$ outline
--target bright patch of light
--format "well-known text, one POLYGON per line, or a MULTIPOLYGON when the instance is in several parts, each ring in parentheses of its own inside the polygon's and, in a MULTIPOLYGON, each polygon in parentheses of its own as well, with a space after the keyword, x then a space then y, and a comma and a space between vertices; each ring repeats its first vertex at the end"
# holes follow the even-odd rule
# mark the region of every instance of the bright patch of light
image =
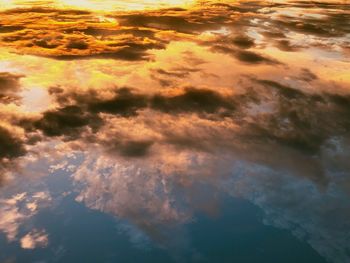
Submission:
POLYGON ((48 108, 51 102, 50 97, 46 89, 41 88, 37 87, 32 87, 34 88, 26 89, 19 95, 22 97, 22 101, 21 105, 22 109, 26 112, 39 112, 48 108))
POLYGON ((131 10, 156 9, 161 8, 167 8, 175 6, 184 6, 192 4, 196 1, 194 0, 61 0, 41 1, 19 0, 12 0, 4 1, 0 0, 0 9, 5 9, 18 7, 33 6, 48 6, 62 8, 86 9, 90 10, 99 11, 109 11, 116 10, 120 11, 131 10))

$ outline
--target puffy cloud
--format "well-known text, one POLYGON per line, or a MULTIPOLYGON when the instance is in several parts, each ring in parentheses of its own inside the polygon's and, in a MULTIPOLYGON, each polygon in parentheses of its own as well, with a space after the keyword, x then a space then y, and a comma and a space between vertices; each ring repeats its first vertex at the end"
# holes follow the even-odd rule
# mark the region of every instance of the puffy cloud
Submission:
POLYGON ((7 127, 0 125, 0 147, 1 145, 0 152, 0 186, 6 178, 7 173, 5 172, 9 169, 14 167, 16 158, 25 155, 26 151, 25 148, 25 144, 21 135, 17 134, 16 128, 10 131, 11 126, 7 127))
POLYGON ((216 43, 209 42, 205 44, 217 51, 231 54, 241 61, 249 63, 271 63, 275 60, 252 51, 245 51, 235 50, 234 47, 248 49, 257 46, 253 38, 249 36, 249 30, 256 29, 267 38, 263 42, 268 43, 272 39, 276 46, 282 50, 295 51, 299 45, 291 35, 290 32, 312 35, 316 37, 343 37, 348 33, 347 14, 341 11, 342 6, 332 6, 339 11, 335 14, 325 8, 317 11, 321 13, 321 17, 309 16, 286 15, 284 11, 291 6, 281 4, 269 6, 262 2, 246 4, 242 2, 231 3, 227 2, 219 4, 210 1, 187 9, 181 8, 147 11, 109 13, 102 21, 100 16, 88 11, 66 10, 43 7, 38 7, 16 10, 7 10, 0 12, 3 20, 0 30, 1 44, 21 54, 31 54, 59 59, 68 60, 83 58, 107 58, 134 61, 151 59, 149 51, 156 49, 163 49, 169 43, 169 39, 191 40, 198 42, 202 33, 218 30, 223 27, 227 27, 234 33, 238 27, 242 31, 240 35, 233 34, 229 37, 218 36, 216 43), (255 24, 260 23, 260 28, 255 24))
POLYGON ((20 156, 24 154, 24 151, 23 142, 15 136, 7 129, 4 127, 0 127, 0 141, 1 147, 0 156, 0 160, 7 159, 9 159, 20 156))
POLYGON ((89 125, 92 128, 97 125, 100 120, 96 115, 95 117, 84 112, 83 109, 77 106, 68 106, 61 108, 54 111, 49 111, 44 113, 42 118, 34 122, 34 127, 40 130, 47 136, 58 136, 63 135, 75 137, 81 133, 81 129, 89 125))
MULTIPOLYGON (((34 134, 41 132, 42 136, 33 141, 34 146, 38 140, 46 140, 46 137, 60 137, 64 141, 75 141, 90 145, 96 144, 103 147, 106 152, 128 157, 145 157, 157 151, 158 147, 167 146, 183 149, 194 149, 205 152, 228 151, 243 156, 248 160, 268 165, 274 169, 291 170, 324 186, 327 182, 320 159, 315 157, 321 155, 321 149, 331 137, 348 137, 349 121, 347 117, 349 113, 349 99, 347 95, 324 93, 309 93, 272 80, 259 79, 248 77, 247 82, 256 87, 247 89, 242 93, 235 94, 227 90, 216 91, 212 89, 188 88, 174 88, 152 94, 142 93, 136 89, 111 87, 98 93, 94 90, 76 91, 54 88, 49 91, 59 106, 44 112, 34 118, 19 121, 17 125, 34 134), (279 158, 273 154, 266 155, 267 149, 274 149, 279 158), (301 162, 305 165, 294 165, 301 162)), ((2 128, 3 161, 25 155, 25 147, 31 138, 16 137, 2 128)), ((311 78, 316 79, 310 72, 303 70, 301 78, 311 78)))
MULTIPOLYGON (((77 201, 82 202, 91 208, 108 213, 127 220, 153 240, 169 249, 175 249, 169 240, 180 240, 190 246, 185 233, 178 231, 178 226, 192 221, 195 211, 212 212, 213 208, 218 206, 216 195, 217 191, 231 194, 236 197, 245 198, 264 210, 264 223, 289 230, 298 238, 307 242, 317 251, 331 261, 342 262, 347 260, 348 234, 344 229, 348 229, 348 197, 349 189, 343 188, 344 182, 348 182, 346 170, 334 171, 330 163, 324 163, 330 183, 328 189, 320 189, 317 184, 307 178, 298 176, 300 172, 291 170, 281 170, 269 167, 267 161, 257 164, 253 159, 247 160, 246 156, 227 154, 221 151, 214 154, 207 154, 191 150, 179 152, 175 150, 158 148, 158 154, 148 159, 133 160, 118 158, 87 150, 85 162, 79 167, 73 178, 80 188, 80 192, 77 201)), ((341 157, 345 159, 349 152, 348 147, 336 150, 326 146, 323 150, 323 160, 341 157)), ((271 159, 283 161, 283 149, 279 151, 271 159)), ((259 153, 267 158, 265 153, 259 153)), ((287 158, 293 157, 288 153, 287 158)), ((270 149, 270 156, 274 149, 270 149)))
MULTIPOLYGON (((46 192, 39 192, 29 193, 25 192, 23 193, 16 194, 9 198, 0 199, 1 208, 0 223, 0 231, 6 234, 6 236, 9 242, 12 242, 16 240, 21 226, 38 212, 40 208, 46 207, 51 200, 50 195, 46 192)), ((26 240, 28 241, 29 236, 26 240)))
POLYGON ((27 53, 47 57, 52 57, 65 60, 80 58, 92 58, 96 57, 122 59, 129 60, 139 60, 148 59, 147 50, 157 48, 162 48, 163 44, 145 36, 137 35, 132 34, 132 31, 127 32, 115 22, 100 22, 92 15, 88 12, 70 10, 38 9, 33 8, 26 11, 33 15, 24 16, 22 11, 18 12, 15 10, 2 11, 2 15, 5 23, 16 23, 12 18, 17 15, 21 20, 21 26, 13 26, 18 30, 3 30, 1 37, 2 43, 10 48, 14 48, 20 53, 27 53), (106 31, 117 28, 111 35, 100 38, 97 32, 106 31), (37 29, 39 24, 41 24, 40 30, 37 29), (60 23, 64 21, 68 23, 60 23), (81 25, 88 24, 84 26, 81 25))
POLYGON ((21 75, 17 75, 6 72, 0 72, 0 103, 8 103, 15 102, 19 100, 19 96, 17 94, 21 87, 19 81, 22 76, 21 75))
POLYGON ((44 230, 40 231, 39 231, 35 229, 33 230, 21 238, 20 243, 22 248, 25 249, 45 248, 48 244, 48 236, 44 230))

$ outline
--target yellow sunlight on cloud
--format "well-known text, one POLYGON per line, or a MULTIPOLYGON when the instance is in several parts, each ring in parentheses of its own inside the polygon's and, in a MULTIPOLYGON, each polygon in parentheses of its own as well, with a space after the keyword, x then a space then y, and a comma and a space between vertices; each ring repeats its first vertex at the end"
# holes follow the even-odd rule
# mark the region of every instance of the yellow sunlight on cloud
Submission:
POLYGON ((80 8, 94 10, 102 11, 121 10, 135 10, 150 9, 166 7, 177 6, 181 6, 190 4, 194 2, 193 0, 145 0, 141 1, 137 0, 115 1, 107 0, 57 0, 62 4, 68 7, 80 8))
POLYGON ((37 87, 32 87, 34 88, 27 89, 21 92, 22 101, 21 108, 26 112, 39 112, 48 108, 49 108, 51 101, 50 102, 50 97, 46 89, 37 87))
POLYGON ((6 9, 16 7, 22 7, 31 5, 42 6, 51 6, 63 8, 68 8, 85 9, 99 11, 124 10, 136 10, 151 9, 166 8, 174 6, 186 6, 191 4, 195 2, 195 0, 134 0, 121 0, 117 1, 113 0, 62 0, 40 1, 16 0, 10 0, 8 1, 0 0, 0 9, 6 9))

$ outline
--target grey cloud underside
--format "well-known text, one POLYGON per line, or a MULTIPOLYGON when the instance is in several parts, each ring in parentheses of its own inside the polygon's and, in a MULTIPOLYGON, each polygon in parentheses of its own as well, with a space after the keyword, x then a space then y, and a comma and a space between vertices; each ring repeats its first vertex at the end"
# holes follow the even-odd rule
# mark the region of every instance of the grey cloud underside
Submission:
POLYGON ((210 115, 213 117, 228 116, 232 113, 235 108, 235 103, 233 99, 227 98, 212 90, 189 88, 184 89, 182 94, 171 96, 165 96, 160 94, 152 95, 139 94, 128 88, 115 88, 115 94, 113 98, 104 100, 99 99, 96 93, 93 92, 84 96, 83 94, 66 94, 62 89, 54 88, 51 93, 62 106, 53 111, 44 112, 42 118, 33 122, 34 128, 33 128, 25 121, 27 129, 40 129, 46 136, 70 136, 79 134, 83 128, 89 127, 95 130, 104 125, 103 121, 100 114, 110 114, 118 117, 131 118, 137 116, 143 110, 150 109, 162 113, 177 114, 188 114, 195 113, 203 116, 210 115), (71 105, 73 101, 74 105, 71 105))
MULTIPOLYGON (((12 131, 8 127, 4 127, 0 125, 0 185, 2 182, 2 180, 4 169, 11 166, 11 159, 14 159, 24 154, 25 154, 24 146, 24 142, 20 139, 16 138, 16 136, 12 135, 12 131)), ((0 75, 0 103, 5 105, 11 103, 21 100, 17 93, 21 88, 19 81, 21 77, 20 75, 16 75, 6 72, 2 72, 0 75)))
MULTIPOLYGON (((3 21, 0 26, 0 43, 15 49, 18 53, 32 54, 66 60, 92 58, 108 58, 135 61, 151 59, 149 49, 163 49, 173 40, 189 39, 213 52, 227 54, 247 65, 267 64, 273 66, 282 65, 277 59, 259 52, 260 47, 271 43, 281 50, 293 52, 306 47, 295 43, 287 35, 292 32, 324 38, 340 38, 349 33, 348 6, 325 4, 314 2, 309 5, 320 10, 321 18, 310 18, 306 16, 289 17, 278 13, 288 8, 309 6, 307 3, 267 4, 257 3, 216 4, 207 3, 195 10, 177 9, 167 9, 160 11, 128 13, 108 13, 106 17, 118 20, 118 26, 98 21, 93 13, 86 11, 37 8, 9 10, 2 12, 3 21), (264 36, 263 43, 258 43, 249 34, 249 30, 256 30, 264 36), (196 38, 202 33, 211 29, 215 37, 209 40, 196 38), (47 18, 57 22, 71 22, 64 25, 46 22, 47 18), (214 33, 224 27, 228 29, 228 34, 214 33), (40 30, 32 26, 39 22, 43 24, 40 30), (17 16, 22 18, 14 21, 9 19, 17 16), (329 8, 340 11, 337 13, 329 11, 329 8), (166 38, 161 33, 167 33, 166 38)), ((181 94, 171 96, 160 94, 143 94, 129 88, 116 88, 111 99, 102 99, 95 93, 83 94, 66 92, 64 88, 52 88, 50 92, 60 106, 42 113, 40 118, 24 118, 13 122, 27 131, 26 140, 35 143, 38 139, 36 134, 39 130, 44 137, 61 137, 67 141, 75 140, 90 132, 98 132, 106 123, 103 115, 107 114, 118 118, 136 118, 148 110, 179 117, 194 114, 201 118, 216 121, 227 119, 240 125, 239 131, 232 131, 233 137, 262 152, 264 147, 284 147, 309 158, 311 163, 319 162, 312 159, 329 139, 336 136, 348 136, 349 124, 349 95, 319 94, 307 94, 301 91, 273 81, 250 78, 252 88, 246 90, 246 94, 236 95, 221 94, 215 90, 192 87, 183 89, 181 94), (268 103, 273 104, 273 112, 251 115, 248 109, 268 103)), ((235 151, 239 148, 234 141, 229 143, 214 139, 214 135, 204 143, 198 142, 198 138, 184 138, 164 131, 162 141, 146 138, 139 141, 132 138, 123 138, 113 144, 118 154, 136 157, 146 156, 157 143, 176 145, 181 148, 188 146, 205 151, 210 151, 216 143, 221 147, 231 148, 235 151)), ((4 73, 0 74, 0 102, 4 104, 18 101, 19 82, 20 76, 4 73)), ((201 69, 195 68, 182 68, 173 70, 155 69, 150 75, 166 87, 173 85, 171 78, 182 78, 201 69)), ((299 79, 310 83, 318 78, 310 71, 305 68, 299 79)), ((314 165, 318 167, 313 174, 321 170, 320 164, 314 165)), ((292 166, 292 161, 286 162, 286 167, 292 166)))
MULTIPOLYGON (((85 116, 77 109, 83 109, 90 113, 86 117, 91 118, 90 114, 106 113, 124 117, 131 117, 137 115, 141 110, 150 109, 171 114, 184 114, 197 113, 204 117, 213 118, 231 117, 236 119, 243 118, 245 108, 253 104, 258 105, 265 100, 277 102, 276 111, 266 116, 262 122, 270 126, 274 131, 273 125, 282 125, 284 119, 286 124, 286 130, 297 138, 300 131, 306 139, 295 144, 296 148, 298 144, 303 145, 305 151, 317 152, 317 147, 321 144, 316 142, 313 147, 313 139, 309 143, 307 139, 323 137, 320 142, 324 141, 329 136, 347 132, 350 127, 350 121, 347 117, 350 111, 350 96, 326 93, 322 94, 307 94, 301 91, 270 80, 251 79, 257 88, 253 88, 243 95, 223 95, 210 89, 185 88, 181 94, 172 96, 157 94, 151 96, 138 93, 129 88, 116 88, 114 97, 107 100, 99 100, 96 93, 85 96, 80 94, 69 94, 59 91, 53 94, 62 105, 75 101, 77 105, 62 107, 53 112, 43 114, 65 113, 68 108, 76 109, 77 115, 85 120, 85 116), (309 132, 315 134, 305 135, 309 132)), ((84 126, 88 124, 84 122, 74 122, 75 125, 84 126)), ((312 77, 316 77, 307 71, 306 72, 312 77)), ((270 128, 266 127, 266 134, 270 128)), ((56 92, 54 88, 51 92, 56 92)))
POLYGON ((20 91, 21 87, 19 81, 22 76, 4 72, 0 72, 0 103, 6 104, 17 101, 19 98, 17 94, 19 90, 20 91))
POLYGON ((5 128, 0 126, 0 142, 1 148, 0 153, 0 165, 3 164, 1 161, 3 161, 17 157, 21 156, 25 153, 24 149, 24 145, 22 141, 11 134, 11 131, 5 128))
MULTIPOLYGON (((27 131, 28 140, 38 133, 42 133, 41 140, 45 140, 45 137, 59 137, 64 141, 72 141, 81 140, 88 144, 96 143, 105 148, 106 152, 126 157, 143 158, 155 154, 153 148, 163 145, 174 147, 180 151, 191 150, 203 152, 228 151, 252 162, 269 166, 273 169, 294 173, 309 178, 324 187, 329 183, 324 171, 321 155, 324 148, 333 137, 349 138, 350 122, 350 96, 325 93, 319 94, 309 94, 274 81, 251 78, 247 78, 251 86, 244 94, 228 95, 211 90, 190 87, 184 88, 180 94, 173 95, 153 94, 143 94, 131 88, 115 88, 113 97, 106 99, 100 98, 95 90, 84 94, 66 91, 58 87, 50 89, 51 95, 60 106, 56 108, 42 113, 40 118, 32 119, 22 118, 16 123, 27 131), (207 132, 203 135, 200 127, 193 133, 180 133, 166 128, 152 127, 152 122, 148 124, 150 129, 157 129, 162 138, 145 136, 140 138, 124 135, 117 135, 101 141, 98 134, 113 119, 136 119, 143 116, 149 110, 160 116, 172 116, 180 120, 188 118, 194 114, 203 120, 210 120, 214 125, 223 122, 239 124, 239 129, 226 128, 222 130, 215 130, 215 127, 206 127, 207 132), (251 108, 260 108, 265 104, 274 105, 271 112, 251 113, 251 108)), ((12 155, 2 157, 13 158, 24 153, 24 142, 15 141, 12 155)), ((302 76, 313 79, 317 77, 310 72, 304 69, 302 76)))
POLYGON ((2 186, 3 185, 4 177, 7 171, 14 168, 15 165, 14 162, 17 158, 22 156, 26 154, 25 146, 25 142, 23 140, 19 138, 18 139, 16 135, 13 135, 11 130, 0 125, 0 186, 2 186))

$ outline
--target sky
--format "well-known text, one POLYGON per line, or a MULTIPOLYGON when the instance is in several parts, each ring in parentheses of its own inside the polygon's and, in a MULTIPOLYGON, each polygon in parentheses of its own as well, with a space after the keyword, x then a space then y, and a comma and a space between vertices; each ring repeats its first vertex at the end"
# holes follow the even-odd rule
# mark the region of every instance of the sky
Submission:
POLYGON ((150 249, 148 262, 258 262, 262 250, 271 263, 278 255, 276 247, 294 249, 302 258, 293 258, 292 262, 348 262, 350 258, 350 164, 350 7, 348 1, 250 1, 206 0, 142 1, 80 0, 29 1, 0 1, 0 262, 25 262, 25 257, 33 257, 33 262, 73 262, 82 255, 83 248, 72 249, 85 242, 83 237, 72 242, 70 232, 97 229, 92 237, 106 242, 91 249, 90 259, 102 254, 106 257, 102 262, 131 262, 150 249), (210 243, 215 235, 213 229, 240 228, 247 219, 253 220, 244 233, 228 235, 216 244, 210 243), (118 234, 103 234, 102 225, 111 226, 118 234), (126 245, 125 254, 115 252, 114 243, 126 245), (263 232, 273 241, 264 244, 259 231, 263 232), (232 254, 240 245, 247 254, 232 254), (201 238, 195 233, 196 229, 205 236, 201 238))

